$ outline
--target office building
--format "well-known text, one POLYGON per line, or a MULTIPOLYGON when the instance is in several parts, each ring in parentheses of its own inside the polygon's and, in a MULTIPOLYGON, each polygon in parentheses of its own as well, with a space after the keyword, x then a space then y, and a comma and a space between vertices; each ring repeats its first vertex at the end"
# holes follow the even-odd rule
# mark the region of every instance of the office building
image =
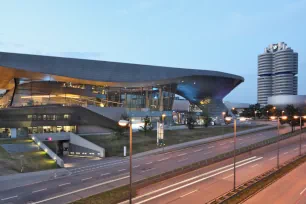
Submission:
POLYGON ((289 47, 283 42, 269 45, 265 50, 264 53, 258 56, 258 86, 257 91, 258 97, 257 102, 262 105, 268 105, 268 97, 272 96, 283 95, 297 95, 297 91, 298 89, 297 85, 298 63, 298 53, 294 52, 294 50, 289 47))

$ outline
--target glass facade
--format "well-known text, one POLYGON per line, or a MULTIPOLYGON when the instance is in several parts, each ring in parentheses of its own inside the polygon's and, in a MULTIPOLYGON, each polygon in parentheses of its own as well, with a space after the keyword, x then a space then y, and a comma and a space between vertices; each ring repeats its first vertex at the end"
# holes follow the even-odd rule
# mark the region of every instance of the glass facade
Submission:
POLYGON ((163 111, 171 110, 175 95, 176 86, 172 85, 153 87, 119 87, 101 86, 86 84, 74 84, 70 82, 46 81, 34 81, 27 79, 14 79, 14 87, 2 96, 2 102, 0 98, 0 107, 6 107, 11 106, 15 107, 26 106, 32 106, 56 104, 60 104, 66 106, 76 105, 83 106, 93 105, 101 107, 123 107, 130 111, 141 110, 145 109, 163 111))

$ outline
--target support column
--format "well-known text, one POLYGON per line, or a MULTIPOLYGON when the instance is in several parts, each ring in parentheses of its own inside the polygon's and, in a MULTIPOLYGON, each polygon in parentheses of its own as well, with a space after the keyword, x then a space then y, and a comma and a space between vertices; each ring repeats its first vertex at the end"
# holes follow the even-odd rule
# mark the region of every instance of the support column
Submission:
POLYGON ((11 136, 11 138, 16 138, 17 136, 17 129, 15 128, 10 128, 11 136))
POLYGON ((148 108, 149 108, 149 99, 148 94, 148 90, 147 88, 145 95, 145 107, 148 108))
POLYGON ((163 94, 162 87, 160 87, 159 90, 159 111, 163 111, 163 94))

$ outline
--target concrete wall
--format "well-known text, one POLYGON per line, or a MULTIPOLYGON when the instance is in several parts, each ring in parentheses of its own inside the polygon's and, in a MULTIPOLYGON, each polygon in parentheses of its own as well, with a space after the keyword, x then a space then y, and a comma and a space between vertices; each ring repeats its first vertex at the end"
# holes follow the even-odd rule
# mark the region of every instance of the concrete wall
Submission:
POLYGON ((74 145, 84 147, 88 149, 97 151, 99 157, 105 157, 105 149, 79 136, 73 133, 70 133, 70 143, 74 145))
POLYGON ((51 141, 57 141, 66 140, 70 140, 70 136, 69 132, 62 132, 58 133, 44 133, 36 134, 32 134, 32 136, 34 136, 40 140, 43 141, 49 140, 47 139, 51 138, 51 141))
POLYGON ((121 115, 125 113, 125 108, 121 107, 99 107, 91 105, 88 105, 86 108, 94 112, 104 116, 115 121, 119 121, 121 119, 121 115))
POLYGON ((91 134, 89 133, 95 134, 99 133, 103 134, 110 133, 113 131, 111 130, 106 128, 100 127, 102 126, 86 125, 79 125, 78 128, 78 132, 76 133, 81 134, 91 134))

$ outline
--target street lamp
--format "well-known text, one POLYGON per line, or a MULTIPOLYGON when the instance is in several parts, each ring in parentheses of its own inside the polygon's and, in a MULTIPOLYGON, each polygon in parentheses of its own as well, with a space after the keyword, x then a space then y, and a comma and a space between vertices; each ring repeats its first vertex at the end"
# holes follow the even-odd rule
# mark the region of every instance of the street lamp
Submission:
POLYGON ((285 111, 283 109, 282 114, 283 115, 285 111))
MULTIPOLYGON (((237 129, 236 131, 237 125, 237 119, 235 118, 233 119, 234 121, 234 184, 233 188, 235 192, 236 186, 236 135, 237 129)), ((225 117, 226 122, 227 121, 231 121, 232 120, 232 117, 225 117)), ((244 121, 247 119, 245 118, 241 118, 240 121, 244 121)))
POLYGON ((300 120, 300 132, 301 130, 300 137, 300 145, 299 154, 301 157, 302 151, 302 118, 304 118, 305 120, 306 116, 295 116, 292 118, 297 119, 299 118, 300 120))
POLYGON ((280 134, 280 118, 283 120, 287 120, 287 118, 289 117, 285 116, 278 117, 274 116, 269 117, 273 120, 277 119, 278 127, 278 132, 277 147, 277 168, 279 168, 279 153, 280 147, 279 149, 280 134))
POLYGON ((129 203, 132 204, 132 121, 130 120, 131 121, 123 120, 119 120, 119 123, 118 121, 119 126, 125 127, 129 125, 130 127, 130 132, 129 130, 130 134, 129 136, 130 144, 129 154, 130 160, 130 190, 129 203))
POLYGON ((269 121, 269 111, 267 109, 266 113, 267 111, 267 118, 269 121))

